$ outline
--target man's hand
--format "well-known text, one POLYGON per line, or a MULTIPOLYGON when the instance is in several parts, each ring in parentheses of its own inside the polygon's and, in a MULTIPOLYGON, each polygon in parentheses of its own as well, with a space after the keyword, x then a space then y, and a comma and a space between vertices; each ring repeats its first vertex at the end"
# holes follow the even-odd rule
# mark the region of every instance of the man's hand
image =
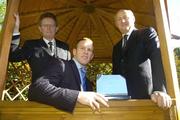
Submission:
POLYGON ((106 99, 103 95, 93 92, 79 92, 78 98, 77 101, 82 104, 90 106, 94 111, 100 111, 100 103, 107 107, 109 107, 108 102, 107 104, 108 99, 106 99))
POLYGON ((166 93, 159 91, 155 91, 155 93, 154 91, 152 95, 151 93, 151 100, 156 103, 157 103, 158 106, 164 109, 170 108, 172 104, 172 101, 170 96, 166 93))
POLYGON ((19 15, 18 13, 14 13, 15 22, 14 29, 13 33, 19 33, 20 20, 19 15))

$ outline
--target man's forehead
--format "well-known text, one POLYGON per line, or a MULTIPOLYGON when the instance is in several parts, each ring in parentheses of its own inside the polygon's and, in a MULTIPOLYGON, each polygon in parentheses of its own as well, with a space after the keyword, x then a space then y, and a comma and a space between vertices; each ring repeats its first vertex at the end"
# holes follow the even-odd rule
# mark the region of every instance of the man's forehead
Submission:
POLYGON ((54 21, 55 20, 49 17, 45 17, 47 18, 43 18, 40 22, 41 23, 47 23, 56 24, 56 22, 54 21))
POLYGON ((93 46, 93 42, 88 40, 83 40, 79 42, 79 45, 86 46, 93 46))
POLYGON ((122 17, 131 16, 130 12, 126 11, 120 11, 117 13, 117 17, 122 17))

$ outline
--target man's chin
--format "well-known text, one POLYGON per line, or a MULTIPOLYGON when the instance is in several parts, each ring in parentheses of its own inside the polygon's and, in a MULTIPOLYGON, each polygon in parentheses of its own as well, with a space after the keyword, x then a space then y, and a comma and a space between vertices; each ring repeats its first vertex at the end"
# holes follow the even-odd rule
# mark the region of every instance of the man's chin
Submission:
POLYGON ((88 61, 84 61, 80 63, 83 65, 86 65, 90 62, 88 61))

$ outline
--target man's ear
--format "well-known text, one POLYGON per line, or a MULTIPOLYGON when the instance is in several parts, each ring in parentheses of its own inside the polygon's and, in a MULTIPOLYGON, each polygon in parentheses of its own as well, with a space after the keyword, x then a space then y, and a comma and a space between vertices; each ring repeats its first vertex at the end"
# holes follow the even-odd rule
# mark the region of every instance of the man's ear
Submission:
POLYGON ((59 28, 57 25, 56 29, 56 33, 59 29, 59 28))
POLYGON ((91 61, 94 57, 94 52, 91 57, 91 61))
POLYGON ((42 33, 41 27, 39 25, 38 28, 41 33, 42 33))
POLYGON ((74 47, 73 49, 72 53, 73 51, 73 56, 77 55, 76 54, 76 49, 74 47))

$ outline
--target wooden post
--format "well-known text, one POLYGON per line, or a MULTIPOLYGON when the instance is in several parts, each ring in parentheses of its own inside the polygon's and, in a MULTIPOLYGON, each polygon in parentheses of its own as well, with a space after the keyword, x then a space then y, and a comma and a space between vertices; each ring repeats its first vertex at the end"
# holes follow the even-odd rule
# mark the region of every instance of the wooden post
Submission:
POLYGON ((179 120, 180 120, 180 96, 178 82, 176 68, 174 56, 173 52, 173 48, 171 46, 171 35, 169 29, 168 23, 167 16, 165 8, 164 0, 153 0, 154 4, 154 8, 156 19, 156 23, 158 31, 158 34, 160 39, 161 47, 161 51, 163 62, 166 79, 167 84, 168 92, 172 98, 176 99, 175 104, 170 110, 170 114, 172 113, 175 114, 171 116, 176 116, 176 119, 179 120))
POLYGON ((1 43, 0 50, 0 66, 1 64, 0 73, 0 98, 2 95, 2 93, 4 89, 4 85, 6 77, 7 66, 8 62, 9 51, 12 37, 12 32, 15 20, 14 21, 14 16, 12 15, 16 12, 17 12, 20 0, 8 0, 8 4, 6 10, 6 14, 4 22, 2 29, 2 33, 0 37, 1 37, 0 39, 1 43))

